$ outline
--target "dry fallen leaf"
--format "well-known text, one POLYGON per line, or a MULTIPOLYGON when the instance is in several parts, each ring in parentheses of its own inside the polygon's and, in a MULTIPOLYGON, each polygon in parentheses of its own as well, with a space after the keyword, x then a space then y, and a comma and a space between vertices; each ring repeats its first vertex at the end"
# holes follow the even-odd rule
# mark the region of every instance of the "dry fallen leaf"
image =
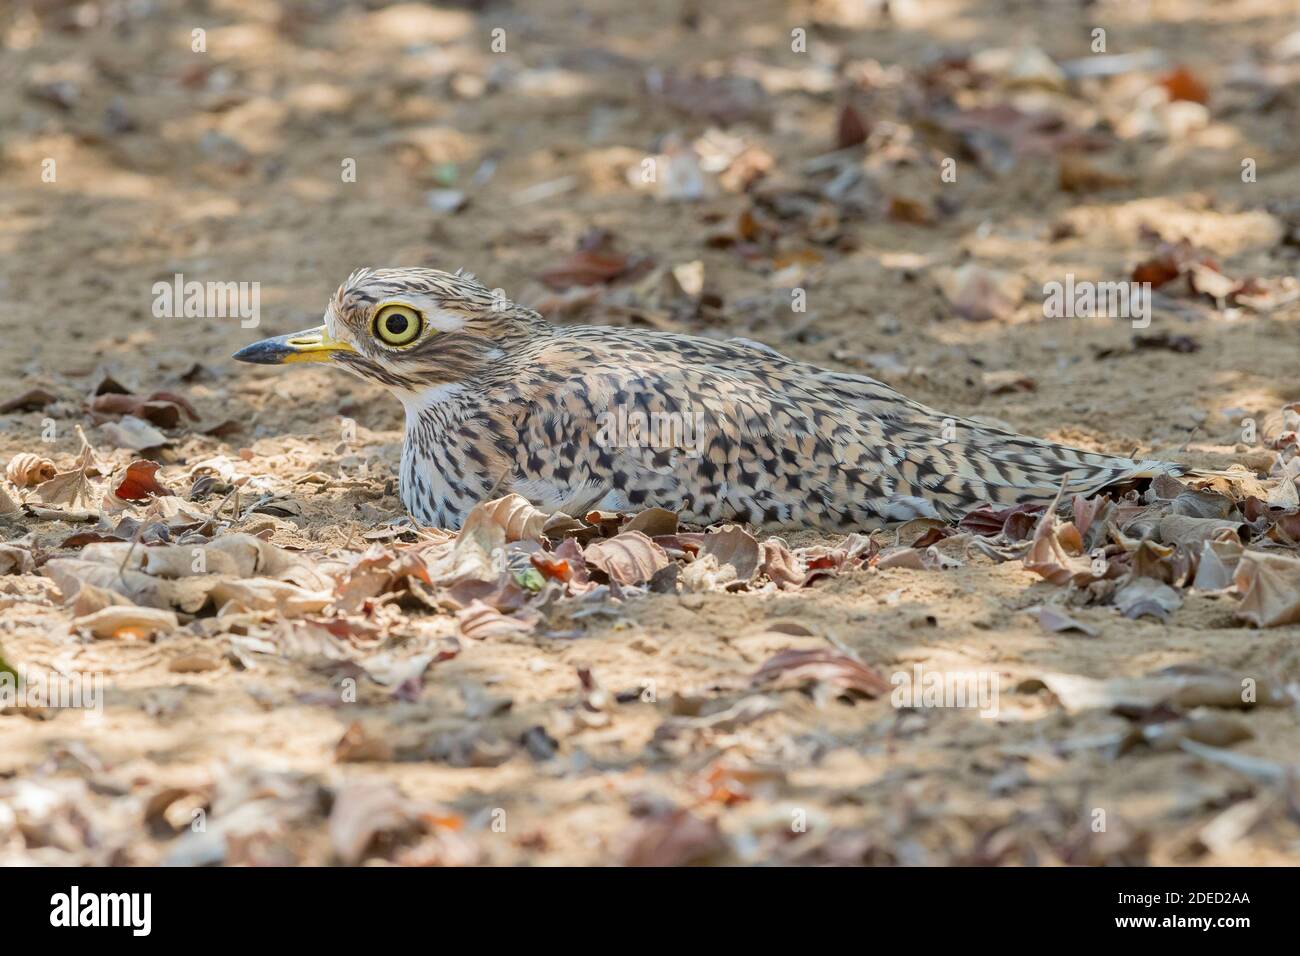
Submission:
POLYGON ((606 285, 619 280, 633 278, 652 263, 647 257, 630 255, 615 249, 612 234, 599 230, 593 230, 582 237, 577 250, 561 263, 541 273, 539 279, 552 290, 561 291, 574 287, 606 285))
POLYGON ((21 489, 47 481, 56 475, 57 469, 52 461, 31 453, 19 453, 10 460, 6 467, 6 477, 21 489))
POLYGON ((170 611, 152 608, 121 605, 113 605, 75 619, 73 625, 86 630, 96 637, 141 639, 175 630, 180 625, 176 614, 170 611))
POLYGON ((1270 510, 1275 511, 1291 512, 1300 507, 1300 495, 1294 481, 1288 477, 1276 484, 1269 492, 1266 502, 1270 510))
POLYGON ((835 142, 835 149, 844 149, 864 143, 868 135, 867 125, 857 110, 850 104, 843 104, 837 119, 835 142))
POLYGON ((791 649, 780 652, 766 661, 754 676, 752 682, 755 687, 763 686, 778 690, 812 688, 815 692, 821 684, 843 695, 855 695, 871 699, 888 694, 892 687, 883 677, 861 663, 845 655, 823 650, 805 650, 791 649))
POLYGON ((222 659, 212 654, 194 653, 186 654, 171 659, 168 663, 168 670, 173 673, 202 673, 220 669, 222 659))
POLYGON ((1143 716, 1162 709, 1187 710, 1199 707, 1209 707, 1248 710, 1257 707, 1289 707, 1295 704, 1287 688, 1279 682, 1256 679, 1236 672, 1193 665, 1179 665, 1136 677, 1124 677, 1101 680, 1074 674, 1043 673, 1021 686, 1022 690, 1031 689, 1035 683, 1042 683, 1053 693, 1068 712, 1076 713, 1092 709, 1106 709, 1130 716, 1143 716))
MULTIPOLYGON (((41 573, 53 580, 65 601, 77 600, 82 590, 87 587, 119 594, 128 601, 143 606, 165 608, 171 607, 170 583, 130 569, 119 570, 120 565, 100 560, 88 560, 80 558, 56 558, 48 561, 41 567, 41 573)), ((206 599, 206 589, 198 606, 181 608, 190 612, 195 611, 206 599)))
POLYGON ((908 546, 893 549, 880 554, 874 565, 879 570, 898 569, 931 571, 936 570, 950 570, 961 566, 961 561, 942 553, 935 546, 931 545, 926 547, 908 546))
POLYGON ((1072 523, 1060 524, 1055 515, 1056 500, 1043 513, 1035 529, 1031 546, 1024 558, 1024 566, 1054 584, 1085 583, 1093 579, 1092 564, 1087 558, 1078 556, 1082 546, 1081 536, 1072 523))
POLYGON ((205 809, 211 804, 211 794, 204 789, 185 787, 165 787, 152 795, 145 804, 143 815, 146 826, 154 836, 165 839, 175 837, 196 819, 195 811, 205 809))
POLYGON ((1195 269, 1207 269, 1217 272, 1218 266, 1206 251, 1185 240, 1174 243, 1161 243, 1155 254, 1137 265, 1132 274, 1132 281, 1142 283, 1149 283, 1154 288, 1158 288, 1183 275, 1191 273, 1195 269))
POLYGON ((765 575, 781 589, 796 589, 805 585, 807 578, 807 571, 799 557, 782 541, 775 537, 764 540, 761 544, 762 553, 760 572, 765 575))
POLYGON ((1205 540, 1202 544, 1195 577, 1192 584, 1195 589, 1208 591, 1225 589, 1233 584, 1236 567, 1244 551, 1243 546, 1235 538, 1228 540, 1205 540))
POLYGON ((354 721, 347 728, 335 746, 334 757, 337 762, 389 762, 395 757, 395 748, 392 743, 368 729, 361 721, 354 721))
MULTIPOLYGON (((497 559, 506 544, 506 530, 490 506, 494 502, 485 502, 475 506, 467 516, 460 531, 449 547, 446 541, 437 542, 425 555, 429 583, 448 585, 467 579, 490 581, 499 577, 501 567, 497 559)), ((510 510, 507 506, 502 512, 502 516, 508 517, 510 510)))
POLYGON ((1133 619, 1145 616, 1151 616, 1163 621, 1174 610, 1181 606, 1183 599, 1179 590, 1155 578, 1135 574, 1116 588, 1114 595, 1114 604, 1125 617, 1133 619))
POLYGON ((1001 395, 1022 392, 1031 392, 1037 390, 1037 383, 1035 379, 1023 373, 1013 370, 999 370, 982 373, 982 383, 984 388, 990 395, 1001 395))
POLYGON ((1243 740, 1251 739, 1254 735, 1250 727, 1238 717, 1204 708, 1198 708, 1180 719, 1149 724, 1142 728, 1141 735, 1144 742, 1159 751, 1180 749, 1183 742, 1189 740, 1201 744, 1216 747, 1229 747, 1243 740))
POLYGON ((734 525, 725 525, 704 534, 692 535, 678 535, 679 539, 697 542, 699 548, 697 559, 714 558, 719 567, 728 567, 734 572, 733 579, 741 583, 748 583, 757 571, 760 559, 759 546, 755 538, 742 528, 734 525))
POLYGON ((1160 475, 1154 479, 1144 500, 1169 503, 1168 507, 1174 515, 1196 518, 1225 520, 1235 515, 1236 508, 1231 497, 1214 490, 1190 487, 1170 475, 1160 475))
POLYGON ((336 856, 342 864, 351 866, 362 862, 367 852, 381 835, 398 836, 420 829, 417 813, 391 782, 356 780, 344 782, 335 794, 328 824, 330 843, 336 856))
POLYGON ((109 422, 100 426, 100 431, 115 447, 138 451, 160 447, 169 443, 169 439, 159 430, 147 422, 134 416, 125 416, 118 422, 109 422))
MULTIPOLYGON (((231 534, 212 540, 201 546, 177 545, 142 547, 129 542, 87 543, 78 558, 57 558, 47 561, 40 571, 53 580, 67 600, 75 599, 86 585, 119 594, 137 605, 195 613, 210 601, 219 609, 228 605, 228 610, 271 611, 291 615, 318 612, 333 601, 328 578, 311 565, 305 556, 281 549, 249 534, 231 534)), ((157 499, 147 507, 175 499, 157 499)))
MULTIPOLYGON (((312 571, 307 556, 281 548, 254 535, 243 533, 228 533, 200 545, 171 545, 138 549, 132 553, 130 565, 154 576, 172 578, 206 574, 225 574, 240 578, 263 577, 280 578, 315 588, 323 587, 327 582, 326 578, 312 571)), ((83 557, 118 562, 129 548, 117 547, 99 547, 92 545, 82 550, 83 557)))
POLYGON ((174 428, 180 426, 182 413, 192 421, 198 421, 198 414, 186 399, 172 393, 162 392, 154 393, 146 397, 128 393, 111 392, 93 397, 90 404, 91 412, 97 414, 97 419, 109 415, 130 415, 162 428, 174 428))
POLYGON ((772 171, 776 165, 776 160, 773 155, 761 146, 748 145, 729 162, 726 168, 719 173, 719 182, 728 192, 739 193, 744 192, 772 171))
POLYGON ((1300 622, 1300 559, 1289 555, 1246 551, 1240 557, 1234 575, 1235 586, 1243 597, 1234 615, 1258 627, 1268 627, 1300 622))
POLYGON ((476 640, 527 635, 534 631, 538 619, 531 615, 520 616, 503 614, 495 608, 480 600, 474 600, 456 615, 460 634, 468 638, 476 640))
POLYGON ((1132 186, 1135 182, 1134 177, 1102 168, 1081 154, 1069 153, 1060 156, 1058 160, 1058 185, 1062 191, 1072 193, 1087 193, 1132 186))
POLYGON ((1233 297, 1235 293, 1243 288, 1244 284, 1207 265, 1193 264, 1187 269, 1188 286, 1194 292, 1217 301, 1224 301, 1233 297))
MULTIPOLYGON (((994 537, 1002 533, 1011 541, 1020 541, 1030 536, 1036 526, 1035 517, 1042 512, 1044 506, 1035 504, 1022 504, 1007 508, 981 507, 968 512, 958 523, 958 529, 987 537, 994 537)), ((1087 530, 1080 525, 1080 532, 1084 534, 1087 530)))
POLYGON ((43 408, 57 400, 57 396, 48 390, 38 386, 30 389, 12 398, 0 402, 0 414, 18 411, 33 411, 43 408))
POLYGON ((928 226, 935 224, 937 217, 934 209, 924 201, 906 196, 894 195, 889 197, 886 209, 886 216, 890 221, 915 225, 928 226))
POLYGON ((409 587, 412 579, 431 584, 428 568, 418 548, 394 550, 376 544, 351 561, 350 565, 335 578, 335 610, 345 613, 357 612, 370 600, 404 586, 409 587))
POLYGON ((969 262, 957 268, 938 270, 935 275, 937 283, 959 317, 973 322, 1004 321, 1012 317, 1021 301, 1027 282, 1022 276, 998 270, 973 262, 969 262))
POLYGON ((31 552, 24 548, 9 544, 0 544, 0 574, 22 574, 29 573, 34 570, 35 564, 31 552))
POLYGON ((92 447, 88 444, 84 444, 77 460, 69 471, 60 473, 36 486, 33 493, 37 500, 48 505, 65 506, 71 509, 95 508, 96 502, 90 479, 92 473, 99 474, 92 447))
POLYGON ((1170 257, 1161 255, 1157 256, 1139 263, 1132 272, 1132 282, 1149 285, 1154 289, 1158 288, 1177 278, 1181 271, 1178 264, 1170 257))
POLYGON ((174 493, 159 483, 155 476, 160 467, 158 463, 140 458, 129 463, 121 477, 111 489, 112 494, 118 498, 128 501, 141 501, 153 496, 170 496, 174 493))
POLYGON ((675 575, 684 590, 691 592, 700 592, 724 589, 729 590, 738 590, 745 582, 738 581, 734 567, 719 564, 716 557, 710 555, 699 557, 679 570, 675 564, 665 570, 675 575))
POLYGON ((482 503, 474 510, 479 512, 482 519, 490 521, 500 527, 505 535, 505 543, 523 540, 533 541, 541 539, 543 530, 551 516, 537 508, 519 494, 511 494, 504 497, 482 503))
POLYGON ((1168 92, 1170 100, 1176 101, 1181 100, 1204 104, 1208 103, 1209 93, 1206 87, 1192 71, 1185 66, 1179 66, 1161 77, 1157 83, 1168 92))
POLYGON ((594 541, 585 548, 584 556, 588 564, 607 575, 611 581, 620 585, 640 585, 649 581, 655 573, 669 565, 671 561, 664 549, 638 530, 618 534, 612 538, 594 541))
POLYGON ((72 614, 76 617, 85 617, 95 612, 114 605, 131 606, 131 600, 116 592, 83 582, 73 598, 71 605, 72 614))
POLYGON ((542 273, 541 278, 546 285, 559 291, 575 286, 591 286, 611 282, 628 272, 628 258, 623 254, 588 252, 580 252, 573 254, 561 264, 542 273))
POLYGON ((678 527, 678 517, 676 513, 662 508, 651 508, 639 513, 629 520, 622 530, 627 531, 638 531, 652 538, 664 535, 673 535, 677 533, 678 527))
POLYGON ((724 758, 716 761, 706 770, 698 775, 692 783, 692 789, 698 793, 702 801, 732 806, 753 799, 760 788, 771 789, 772 785, 785 780, 785 773, 774 767, 762 768, 724 758))
POLYGON ((530 556, 531 563, 548 579, 562 581, 567 587, 570 594, 578 594, 591 590, 595 585, 591 580, 581 545, 573 538, 566 538, 552 552, 538 551, 530 556))
POLYGON ((1162 516, 1156 528, 1157 534, 1162 542, 1199 551, 1203 543, 1213 540, 1228 540, 1233 539, 1243 542, 1248 538, 1248 527, 1244 522, 1225 520, 1218 518, 1202 518, 1176 514, 1162 516))
POLYGON ((622 865, 637 867, 674 867, 705 864, 715 862, 727 852, 727 844, 715 820, 704 820, 683 809, 676 809, 666 813, 656 815, 636 825, 627 837, 627 846, 622 859, 622 865))
POLYGON ((1097 637, 1100 632, 1095 627, 1075 620, 1053 605, 1044 605, 1040 610, 1038 617, 1039 624, 1046 630, 1054 633, 1077 632, 1089 637, 1097 637))
POLYGON ((293 584, 268 578, 250 578, 239 580, 220 578, 213 582, 208 592, 215 607, 223 614, 241 611, 274 611, 286 617, 293 617, 320 612, 332 604, 335 595, 329 590, 312 591, 293 584))

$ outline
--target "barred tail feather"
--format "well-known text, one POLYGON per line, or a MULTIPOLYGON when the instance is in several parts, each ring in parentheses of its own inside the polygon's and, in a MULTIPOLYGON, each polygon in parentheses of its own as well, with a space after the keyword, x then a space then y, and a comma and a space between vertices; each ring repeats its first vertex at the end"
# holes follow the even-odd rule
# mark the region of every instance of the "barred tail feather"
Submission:
POLYGON ((894 447, 902 455, 896 466, 896 495, 929 498, 940 515, 953 521, 979 505, 1011 506, 1030 503, 1049 504, 1064 487, 1065 494, 1094 494, 1107 488, 1164 474, 1178 475, 1186 473, 1185 465, 1157 460, 1140 460, 1101 454, 1020 435, 970 420, 957 420, 957 437, 949 441, 936 441, 934 427, 905 436, 894 447))

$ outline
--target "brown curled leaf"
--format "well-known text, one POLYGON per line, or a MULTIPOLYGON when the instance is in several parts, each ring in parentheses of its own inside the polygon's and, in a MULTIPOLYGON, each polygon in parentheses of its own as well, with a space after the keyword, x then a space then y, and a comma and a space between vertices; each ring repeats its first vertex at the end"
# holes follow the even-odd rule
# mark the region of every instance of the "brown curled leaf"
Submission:
POLYGON ((621 532, 609 539, 595 541, 588 545, 583 554, 588 564, 604 573, 614 582, 621 585, 639 585, 649 581, 655 573, 669 564, 670 560, 664 549, 639 531, 621 532))

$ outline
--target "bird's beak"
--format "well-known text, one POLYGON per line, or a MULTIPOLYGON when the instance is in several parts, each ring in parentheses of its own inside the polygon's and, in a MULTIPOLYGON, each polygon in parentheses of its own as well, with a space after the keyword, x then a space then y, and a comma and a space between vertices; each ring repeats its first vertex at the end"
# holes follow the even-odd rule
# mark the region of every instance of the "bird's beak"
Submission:
POLYGON ((233 359, 249 363, 270 365, 303 362, 328 362, 336 353, 356 351, 349 344, 331 338, 326 328, 324 325, 315 328, 261 340, 245 347, 234 354, 233 359))

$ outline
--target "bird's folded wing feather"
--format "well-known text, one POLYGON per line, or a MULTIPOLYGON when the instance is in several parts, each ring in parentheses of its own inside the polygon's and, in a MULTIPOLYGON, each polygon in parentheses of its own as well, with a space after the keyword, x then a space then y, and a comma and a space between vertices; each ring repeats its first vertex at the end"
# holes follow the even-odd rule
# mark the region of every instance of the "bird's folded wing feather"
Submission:
POLYGON ((692 502, 720 498, 745 505, 769 519, 825 524, 908 517, 931 512, 952 519, 985 502, 1001 505, 1050 501, 1063 484, 1068 492, 1090 492, 1126 480, 1180 469, 1175 465, 1098 454, 1016 434, 977 421, 943 415, 868 377, 828 371, 734 344, 690 339, 688 348, 668 353, 649 347, 595 348, 582 366, 555 372, 544 381, 515 383, 516 401, 504 403, 515 457, 538 491, 592 505, 605 500, 633 506, 663 493, 684 495, 692 502), (635 414, 679 416, 695 446, 676 449, 627 441, 628 436, 599 427, 629 421, 635 414))

